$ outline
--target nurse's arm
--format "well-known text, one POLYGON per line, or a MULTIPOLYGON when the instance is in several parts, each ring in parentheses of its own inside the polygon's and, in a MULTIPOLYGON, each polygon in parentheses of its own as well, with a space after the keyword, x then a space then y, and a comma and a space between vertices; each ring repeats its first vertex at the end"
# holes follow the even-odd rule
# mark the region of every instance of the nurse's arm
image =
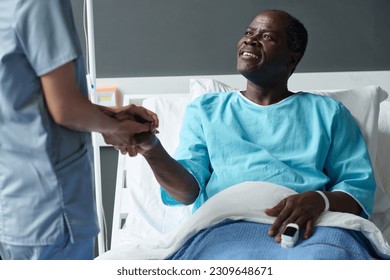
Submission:
MULTIPOLYGON (((75 66, 73 62, 70 62, 42 76, 41 81, 48 110, 55 123, 70 129, 80 131, 98 132, 104 134, 106 142, 113 145, 122 145, 129 142, 132 137, 137 133, 150 131, 150 122, 140 123, 133 120, 127 120, 119 121, 111 117, 109 110, 104 112, 102 108, 90 102, 86 97, 82 95, 78 87, 76 79, 75 66)), ((151 115, 149 119, 154 119, 151 115)))

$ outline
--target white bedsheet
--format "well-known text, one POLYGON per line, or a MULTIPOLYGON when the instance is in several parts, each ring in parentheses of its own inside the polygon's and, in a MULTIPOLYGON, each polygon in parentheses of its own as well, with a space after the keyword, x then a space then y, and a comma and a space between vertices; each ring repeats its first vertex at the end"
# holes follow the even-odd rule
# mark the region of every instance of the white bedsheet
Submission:
MULTIPOLYGON (((97 260, 114 259, 136 260, 157 259, 163 259, 173 253, 183 245, 186 240, 201 230, 216 224, 225 219, 240 220, 245 220, 269 224, 273 223, 274 218, 264 214, 264 209, 272 207, 283 198, 295 193, 295 192, 285 187, 265 182, 245 182, 229 188, 211 198, 176 231, 162 236, 161 240, 145 240, 141 243, 126 243, 99 256, 97 260)), ((360 231, 369 239, 379 255, 388 259, 390 258, 390 246, 383 237, 379 229, 371 222, 355 215, 330 211, 322 214, 317 224, 323 226, 331 226, 360 231)))

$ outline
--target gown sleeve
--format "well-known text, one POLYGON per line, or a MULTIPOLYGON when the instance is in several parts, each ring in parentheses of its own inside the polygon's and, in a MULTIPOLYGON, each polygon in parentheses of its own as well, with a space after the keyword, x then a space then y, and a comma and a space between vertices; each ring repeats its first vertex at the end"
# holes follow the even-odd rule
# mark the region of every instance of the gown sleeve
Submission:
POLYGON ((373 207, 376 184, 372 165, 370 159, 365 141, 357 125, 349 111, 341 104, 339 110, 335 116, 332 126, 332 141, 325 164, 325 171, 330 178, 327 191, 341 191, 346 193, 353 197, 363 209, 361 215, 365 217, 369 217, 372 211, 373 207))

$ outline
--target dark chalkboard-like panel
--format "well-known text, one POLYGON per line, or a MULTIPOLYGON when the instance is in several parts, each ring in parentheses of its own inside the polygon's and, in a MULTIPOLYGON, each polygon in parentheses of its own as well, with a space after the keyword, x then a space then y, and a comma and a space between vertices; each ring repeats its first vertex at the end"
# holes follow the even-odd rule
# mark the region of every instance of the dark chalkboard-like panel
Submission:
MULTIPOLYGON (((306 26, 309 32, 309 43, 307 52, 296 72, 351 71, 390 70, 390 0, 324 0, 320 1, 304 0, 152 0, 94 0, 97 77, 124 77, 223 74, 234 74, 236 59, 235 48, 246 27, 257 13, 265 9, 283 9, 300 19, 306 26)), ((77 25, 83 42, 82 29, 82 0, 72 0, 77 25)))

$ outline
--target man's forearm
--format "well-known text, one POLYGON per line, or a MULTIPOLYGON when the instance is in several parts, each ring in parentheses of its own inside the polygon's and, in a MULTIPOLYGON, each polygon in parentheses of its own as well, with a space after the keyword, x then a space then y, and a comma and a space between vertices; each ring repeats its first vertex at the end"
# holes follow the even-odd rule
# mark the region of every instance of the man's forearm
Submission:
POLYGON ((143 154, 150 166, 159 184, 176 200, 186 205, 192 204, 196 199, 199 193, 199 187, 197 182, 193 175, 189 172, 180 164, 168 154, 159 141, 151 150, 143 154))

